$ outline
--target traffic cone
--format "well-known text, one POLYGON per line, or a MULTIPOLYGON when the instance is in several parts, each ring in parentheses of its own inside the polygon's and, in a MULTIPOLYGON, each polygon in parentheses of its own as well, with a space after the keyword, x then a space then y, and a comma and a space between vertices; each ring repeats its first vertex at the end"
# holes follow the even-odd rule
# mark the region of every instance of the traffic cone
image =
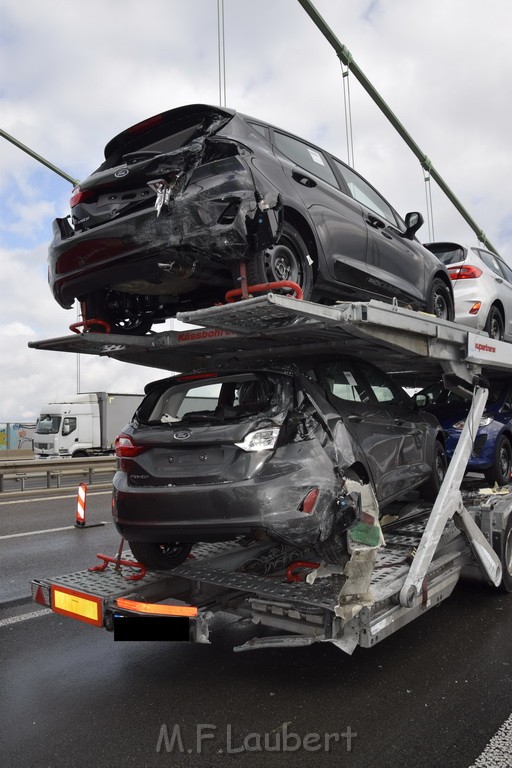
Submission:
POLYGON ((86 483, 80 483, 78 487, 76 514, 75 527, 80 529, 84 528, 104 526, 105 522, 93 523, 86 523, 86 505, 87 487, 86 483))

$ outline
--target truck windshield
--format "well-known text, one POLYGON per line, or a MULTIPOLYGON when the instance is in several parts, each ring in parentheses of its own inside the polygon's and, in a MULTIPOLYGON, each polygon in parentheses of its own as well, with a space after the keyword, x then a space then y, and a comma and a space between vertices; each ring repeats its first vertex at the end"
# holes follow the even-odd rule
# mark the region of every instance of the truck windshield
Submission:
POLYGON ((47 414, 42 416, 38 419, 36 427, 35 434, 57 434, 60 428, 61 418, 60 416, 54 416, 47 414))

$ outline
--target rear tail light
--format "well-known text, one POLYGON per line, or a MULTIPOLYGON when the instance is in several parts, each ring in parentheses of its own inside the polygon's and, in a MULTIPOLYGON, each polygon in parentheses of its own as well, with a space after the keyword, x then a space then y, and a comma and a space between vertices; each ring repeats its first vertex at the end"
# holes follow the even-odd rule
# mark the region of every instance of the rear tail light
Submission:
POLYGON ((132 134, 136 134, 144 132, 153 127, 162 123, 163 121, 163 117, 162 113, 152 117, 138 123, 128 129, 127 129, 126 133, 132 134))
POLYGON ((97 190, 88 189, 82 190, 80 186, 76 186, 72 191, 72 195, 70 199, 70 207, 72 208, 81 203, 94 202, 97 198, 97 190))
POLYGON ((308 493, 303 500, 299 508, 299 510, 305 513, 310 514, 313 510, 317 500, 320 492, 318 488, 312 488, 308 493))
POLYGON ((190 374, 177 377, 177 381, 183 382, 190 381, 199 380, 218 377, 219 373, 202 373, 200 374, 190 374))
POLYGON ((119 458, 132 458, 137 456, 146 450, 145 446, 137 445, 131 437, 122 433, 115 439, 115 455, 119 458))
POLYGON ((482 270, 476 267, 469 265, 463 265, 465 266, 453 267, 448 267, 448 272, 451 280, 468 279, 479 278, 482 274, 482 270))
POLYGON ((257 430, 246 435, 246 436, 242 442, 234 444, 247 452, 258 452, 266 450, 272 450, 276 444, 280 430, 279 428, 267 428, 263 429, 257 430))

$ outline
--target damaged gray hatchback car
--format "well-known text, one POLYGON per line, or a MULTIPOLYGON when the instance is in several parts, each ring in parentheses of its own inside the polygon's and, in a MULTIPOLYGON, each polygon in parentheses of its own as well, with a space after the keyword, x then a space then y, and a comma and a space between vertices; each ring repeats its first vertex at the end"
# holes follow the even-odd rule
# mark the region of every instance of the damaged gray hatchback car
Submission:
POLYGON ((417 408, 405 392, 376 367, 358 359, 343 358, 312 362, 302 369, 278 366, 249 371, 180 375, 147 385, 146 395, 129 426, 115 441, 119 467, 114 477, 113 516, 118 531, 127 539, 137 560, 153 568, 175 567, 187 557, 194 542, 227 540, 244 536, 314 549, 328 562, 343 562, 346 557, 346 531, 364 521, 367 509, 360 509, 363 489, 369 489, 377 510, 416 487, 426 499, 435 498, 446 470, 443 432, 435 416, 417 408))
MULTIPOLYGON (((453 319, 453 289, 445 266, 414 237, 424 218, 418 213, 408 213, 404 221, 386 200, 356 172, 318 147, 281 130, 225 108, 195 104, 161 113, 124 131, 106 145, 104 163, 72 191, 70 217, 55 219, 49 255, 49 282, 57 302, 69 309, 78 298, 85 320, 100 320, 99 327, 118 333, 146 334, 154 324, 183 311, 194 310, 224 301, 229 291, 250 285, 289 282, 297 284, 306 299, 331 303, 341 299, 393 299, 449 320, 453 319)), ((290 291, 286 285, 277 290, 290 291)))

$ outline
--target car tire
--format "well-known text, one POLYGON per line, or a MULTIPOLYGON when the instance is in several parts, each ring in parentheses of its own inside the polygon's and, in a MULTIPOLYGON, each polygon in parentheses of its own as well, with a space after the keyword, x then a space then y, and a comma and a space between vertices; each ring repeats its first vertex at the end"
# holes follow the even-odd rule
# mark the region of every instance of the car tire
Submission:
POLYGON ((435 278, 432 284, 427 304, 427 312, 433 314, 437 318, 452 321, 454 320, 454 305, 452 296, 450 290, 441 278, 435 278))
POLYGON ((304 299, 309 299, 311 295, 313 286, 313 272, 308 249, 301 236, 294 227, 287 222, 284 222, 280 239, 275 245, 258 252, 247 261, 247 278, 249 285, 253 285, 286 280, 297 283, 302 290, 304 299))
POLYGON ((176 542, 161 543, 133 541, 129 543, 130 548, 136 560, 151 569, 158 570, 166 570, 174 568, 183 563, 187 558, 192 548, 192 544, 176 542))
POLYGON ((501 593, 512 593, 512 514, 510 514, 507 523, 504 535, 499 540, 501 547, 493 546, 500 560, 503 570, 502 580, 497 588, 501 593))
MULTIPOLYGON (((121 334, 144 335, 150 331, 152 326, 152 318, 136 311, 137 297, 110 290, 93 292, 85 298, 86 318, 104 321, 110 326, 111 333, 121 334)), ((104 327, 91 325, 88 330, 104 332, 104 327)))
POLYGON ((433 502, 436 499, 443 481, 446 474, 447 464, 446 454, 443 444, 438 440, 436 440, 434 452, 434 460, 430 475, 426 481, 419 487, 419 493, 424 500, 433 502))
POLYGON ((503 316, 498 307, 492 306, 489 313, 484 329, 488 333, 491 338, 499 340, 503 339, 505 325, 503 316))
POLYGON ((485 477, 488 483, 493 486, 496 482, 499 486, 504 486, 509 482, 512 468, 512 446, 510 441, 506 435, 501 435, 496 444, 494 458, 494 462, 492 466, 484 472, 485 477))

